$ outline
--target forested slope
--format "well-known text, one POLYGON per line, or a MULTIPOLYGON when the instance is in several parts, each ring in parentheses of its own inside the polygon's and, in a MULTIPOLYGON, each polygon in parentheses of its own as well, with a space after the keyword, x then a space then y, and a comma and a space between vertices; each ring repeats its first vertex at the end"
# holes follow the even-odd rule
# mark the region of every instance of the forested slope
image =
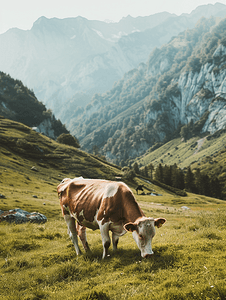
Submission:
POLYGON ((159 49, 157 48, 152 52, 146 64, 142 64, 136 69, 130 70, 120 81, 116 82, 113 88, 105 94, 96 94, 82 116, 71 122, 70 128, 75 128, 71 131, 80 139, 82 147, 88 151, 92 151, 93 146, 97 146, 108 159, 121 164, 127 164, 130 159, 145 153, 150 147, 159 142, 166 142, 178 134, 184 125, 184 135, 195 134, 205 131, 213 133, 225 126, 225 96, 226 88, 224 80, 226 76, 225 66, 226 62, 226 42, 225 37, 226 19, 219 21, 213 18, 207 19, 202 18, 197 24, 194 29, 185 31, 173 38, 170 42, 159 49))
POLYGON ((41 131, 50 137, 55 138, 62 133, 68 133, 68 131, 65 127, 60 120, 56 120, 55 116, 52 114, 51 110, 47 110, 44 104, 39 101, 36 97, 33 91, 24 86, 20 80, 16 80, 12 78, 8 75, 0 71, 0 115, 15 121, 20 122, 28 126, 33 127, 37 127, 37 130, 41 131))

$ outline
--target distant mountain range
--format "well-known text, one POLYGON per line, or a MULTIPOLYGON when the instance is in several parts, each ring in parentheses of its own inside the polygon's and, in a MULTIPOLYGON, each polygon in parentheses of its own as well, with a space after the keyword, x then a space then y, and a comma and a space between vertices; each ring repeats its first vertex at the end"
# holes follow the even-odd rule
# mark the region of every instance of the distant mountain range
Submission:
POLYGON ((134 18, 129 16, 116 23, 108 23, 97 21, 91 21, 81 17, 62 19, 41 17, 35 22, 31 30, 25 31, 13 28, 0 36, 0 70, 9 74, 14 78, 21 80, 27 86, 34 91, 38 99, 42 101, 47 107, 52 109, 55 115, 68 125, 71 119, 81 112, 77 107, 84 107, 88 104, 95 93, 102 93, 112 88, 114 82, 119 80, 127 71, 138 67, 139 63, 147 61, 152 50, 170 41, 172 37, 189 28, 193 28, 196 22, 203 16, 207 18, 211 16, 222 17, 226 15, 226 6, 218 3, 214 5, 204 5, 197 8, 192 13, 179 16, 165 12, 145 17, 134 18))

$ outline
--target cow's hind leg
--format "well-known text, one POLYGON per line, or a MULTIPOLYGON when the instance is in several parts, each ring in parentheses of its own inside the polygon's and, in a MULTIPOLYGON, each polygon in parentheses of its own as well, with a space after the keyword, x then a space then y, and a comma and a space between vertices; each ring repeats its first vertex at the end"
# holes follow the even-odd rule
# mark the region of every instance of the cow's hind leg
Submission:
POLYGON ((77 223, 76 226, 76 230, 77 228, 78 235, 83 245, 83 247, 86 252, 90 252, 90 249, 87 241, 86 234, 86 227, 82 226, 77 223))
POLYGON ((77 232, 75 223, 75 219, 69 215, 64 215, 64 218, 67 224, 68 228, 69 235, 74 245, 77 255, 81 254, 81 251, 78 245, 77 232))
POLYGON ((109 234, 109 226, 106 222, 103 226, 100 222, 99 226, 101 234, 103 247, 103 255, 102 257, 103 259, 107 257, 108 255, 108 250, 110 246, 111 242, 109 234))
POLYGON ((113 247, 113 251, 116 251, 117 249, 118 242, 119 240, 119 236, 113 232, 112 233, 112 239, 113 247))

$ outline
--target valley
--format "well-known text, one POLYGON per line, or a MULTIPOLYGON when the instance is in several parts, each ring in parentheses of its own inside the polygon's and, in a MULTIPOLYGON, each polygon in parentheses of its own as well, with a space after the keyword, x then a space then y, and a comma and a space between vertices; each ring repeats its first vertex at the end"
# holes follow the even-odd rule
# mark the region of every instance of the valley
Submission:
POLYGON ((188 300, 226 300, 226 258, 225 253, 226 217, 226 68, 226 5, 217 3, 200 6, 190 13, 179 16, 165 12, 145 17, 126 17, 116 23, 93 21, 80 17, 63 19, 40 17, 30 30, 25 31, 14 28, 0 35, 0 214, 16 208, 42 214, 48 219, 44 224, 27 223, 21 224, 9 223, 0 218, 0 295, 2 300, 27 299, 119 300, 173 299, 188 300), (149 259, 143 259, 130 231, 119 239, 119 249, 114 253, 111 244, 108 257, 102 261, 102 242, 99 230, 87 229, 87 238, 92 252, 77 257, 75 249, 67 233, 67 227, 60 208, 57 187, 64 178, 81 177, 126 182, 146 216, 168 220, 161 228, 157 228, 152 245, 154 253, 149 259))
POLYGON ((91 246, 92 254, 76 257, 75 249, 68 237, 66 225, 61 213, 56 187, 64 177, 71 177, 80 176, 96 178, 114 179, 119 176, 123 177, 123 171, 119 167, 98 160, 93 156, 73 147, 57 143, 53 140, 33 130, 26 126, 7 119, 1 119, 0 146, 0 178, 1 186, 0 193, 5 197, 0 199, 0 210, 7 210, 17 207, 22 208, 30 212, 37 211, 47 216, 48 221, 44 224, 9 224, 4 222, 0 222, 0 235, 2 239, 0 246, 0 293, 2 299, 59 299, 63 297, 67 299, 132 299, 169 299, 175 298, 186 299, 224 299, 226 294, 225 285, 225 243, 226 225, 225 220, 226 206, 225 201, 204 196, 190 193, 183 197, 177 195, 149 182, 145 183, 145 195, 137 195, 135 190, 137 185, 145 182, 137 176, 131 181, 126 181, 129 185, 146 216, 167 218, 166 224, 156 232, 156 236, 153 241, 154 256, 149 259, 142 259, 131 234, 128 233, 120 239, 118 252, 114 253, 110 250, 110 257, 105 260, 101 260, 102 252, 101 240, 99 231, 87 230, 88 240, 91 246), (151 196, 146 194, 152 190, 161 196, 151 196), (40 154, 34 153, 34 148, 40 154))
POLYGON ((160 48, 152 51, 146 64, 140 64, 139 67, 126 73, 121 80, 115 83, 111 90, 103 94, 96 94, 89 105, 78 115, 70 121, 69 127, 72 133, 78 138, 83 149, 92 153, 93 147, 97 147, 101 155, 105 156, 107 160, 122 166, 131 165, 134 159, 145 154, 150 148, 160 143, 164 144, 175 138, 181 137, 187 140, 194 136, 214 135, 214 133, 225 128, 225 46, 224 38, 225 18, 218 23, 214 18, 206 19, 202 18, 193 29, 184 31, 160 48))

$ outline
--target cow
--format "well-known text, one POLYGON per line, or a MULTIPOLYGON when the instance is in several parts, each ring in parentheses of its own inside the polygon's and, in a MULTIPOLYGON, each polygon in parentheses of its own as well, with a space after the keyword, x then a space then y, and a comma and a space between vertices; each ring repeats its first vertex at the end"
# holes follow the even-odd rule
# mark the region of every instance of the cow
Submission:
POLYGON ((112 237, 113 251, 116 251, 119 237, 123 235, 128 231, 132 232, 133 237, 137 245, 141 252, 141 256, 145 258, 149 257, 153 254, 151 242, 155 234, 155 227, 161 227, 167 221, 163 218, 155 218, 146 217, 140 208, 130 188, 123 182, 110 181, 99 179, 85 179, 81 177, 73 179, 66 178, 58 185, 57 190, 60 201, 61 210, 67 225, 69 235, 74 245, 77 255, 82 254, 78 244, 77 234, 78 235, 86 252, 90 251, 86 236, 86 227, 90 228, 93 230, 100 229, 103 248, 103 259, 108 256, 108 250, 111 243, 109 232, 112 231, 112 237), (77 221, 75 225, 75 220, 77 221))
POLYGON ((139 190, 143 192, 144 190, 143 189, 144 185, 138 185, 136 189, 137 195, 139 190))

